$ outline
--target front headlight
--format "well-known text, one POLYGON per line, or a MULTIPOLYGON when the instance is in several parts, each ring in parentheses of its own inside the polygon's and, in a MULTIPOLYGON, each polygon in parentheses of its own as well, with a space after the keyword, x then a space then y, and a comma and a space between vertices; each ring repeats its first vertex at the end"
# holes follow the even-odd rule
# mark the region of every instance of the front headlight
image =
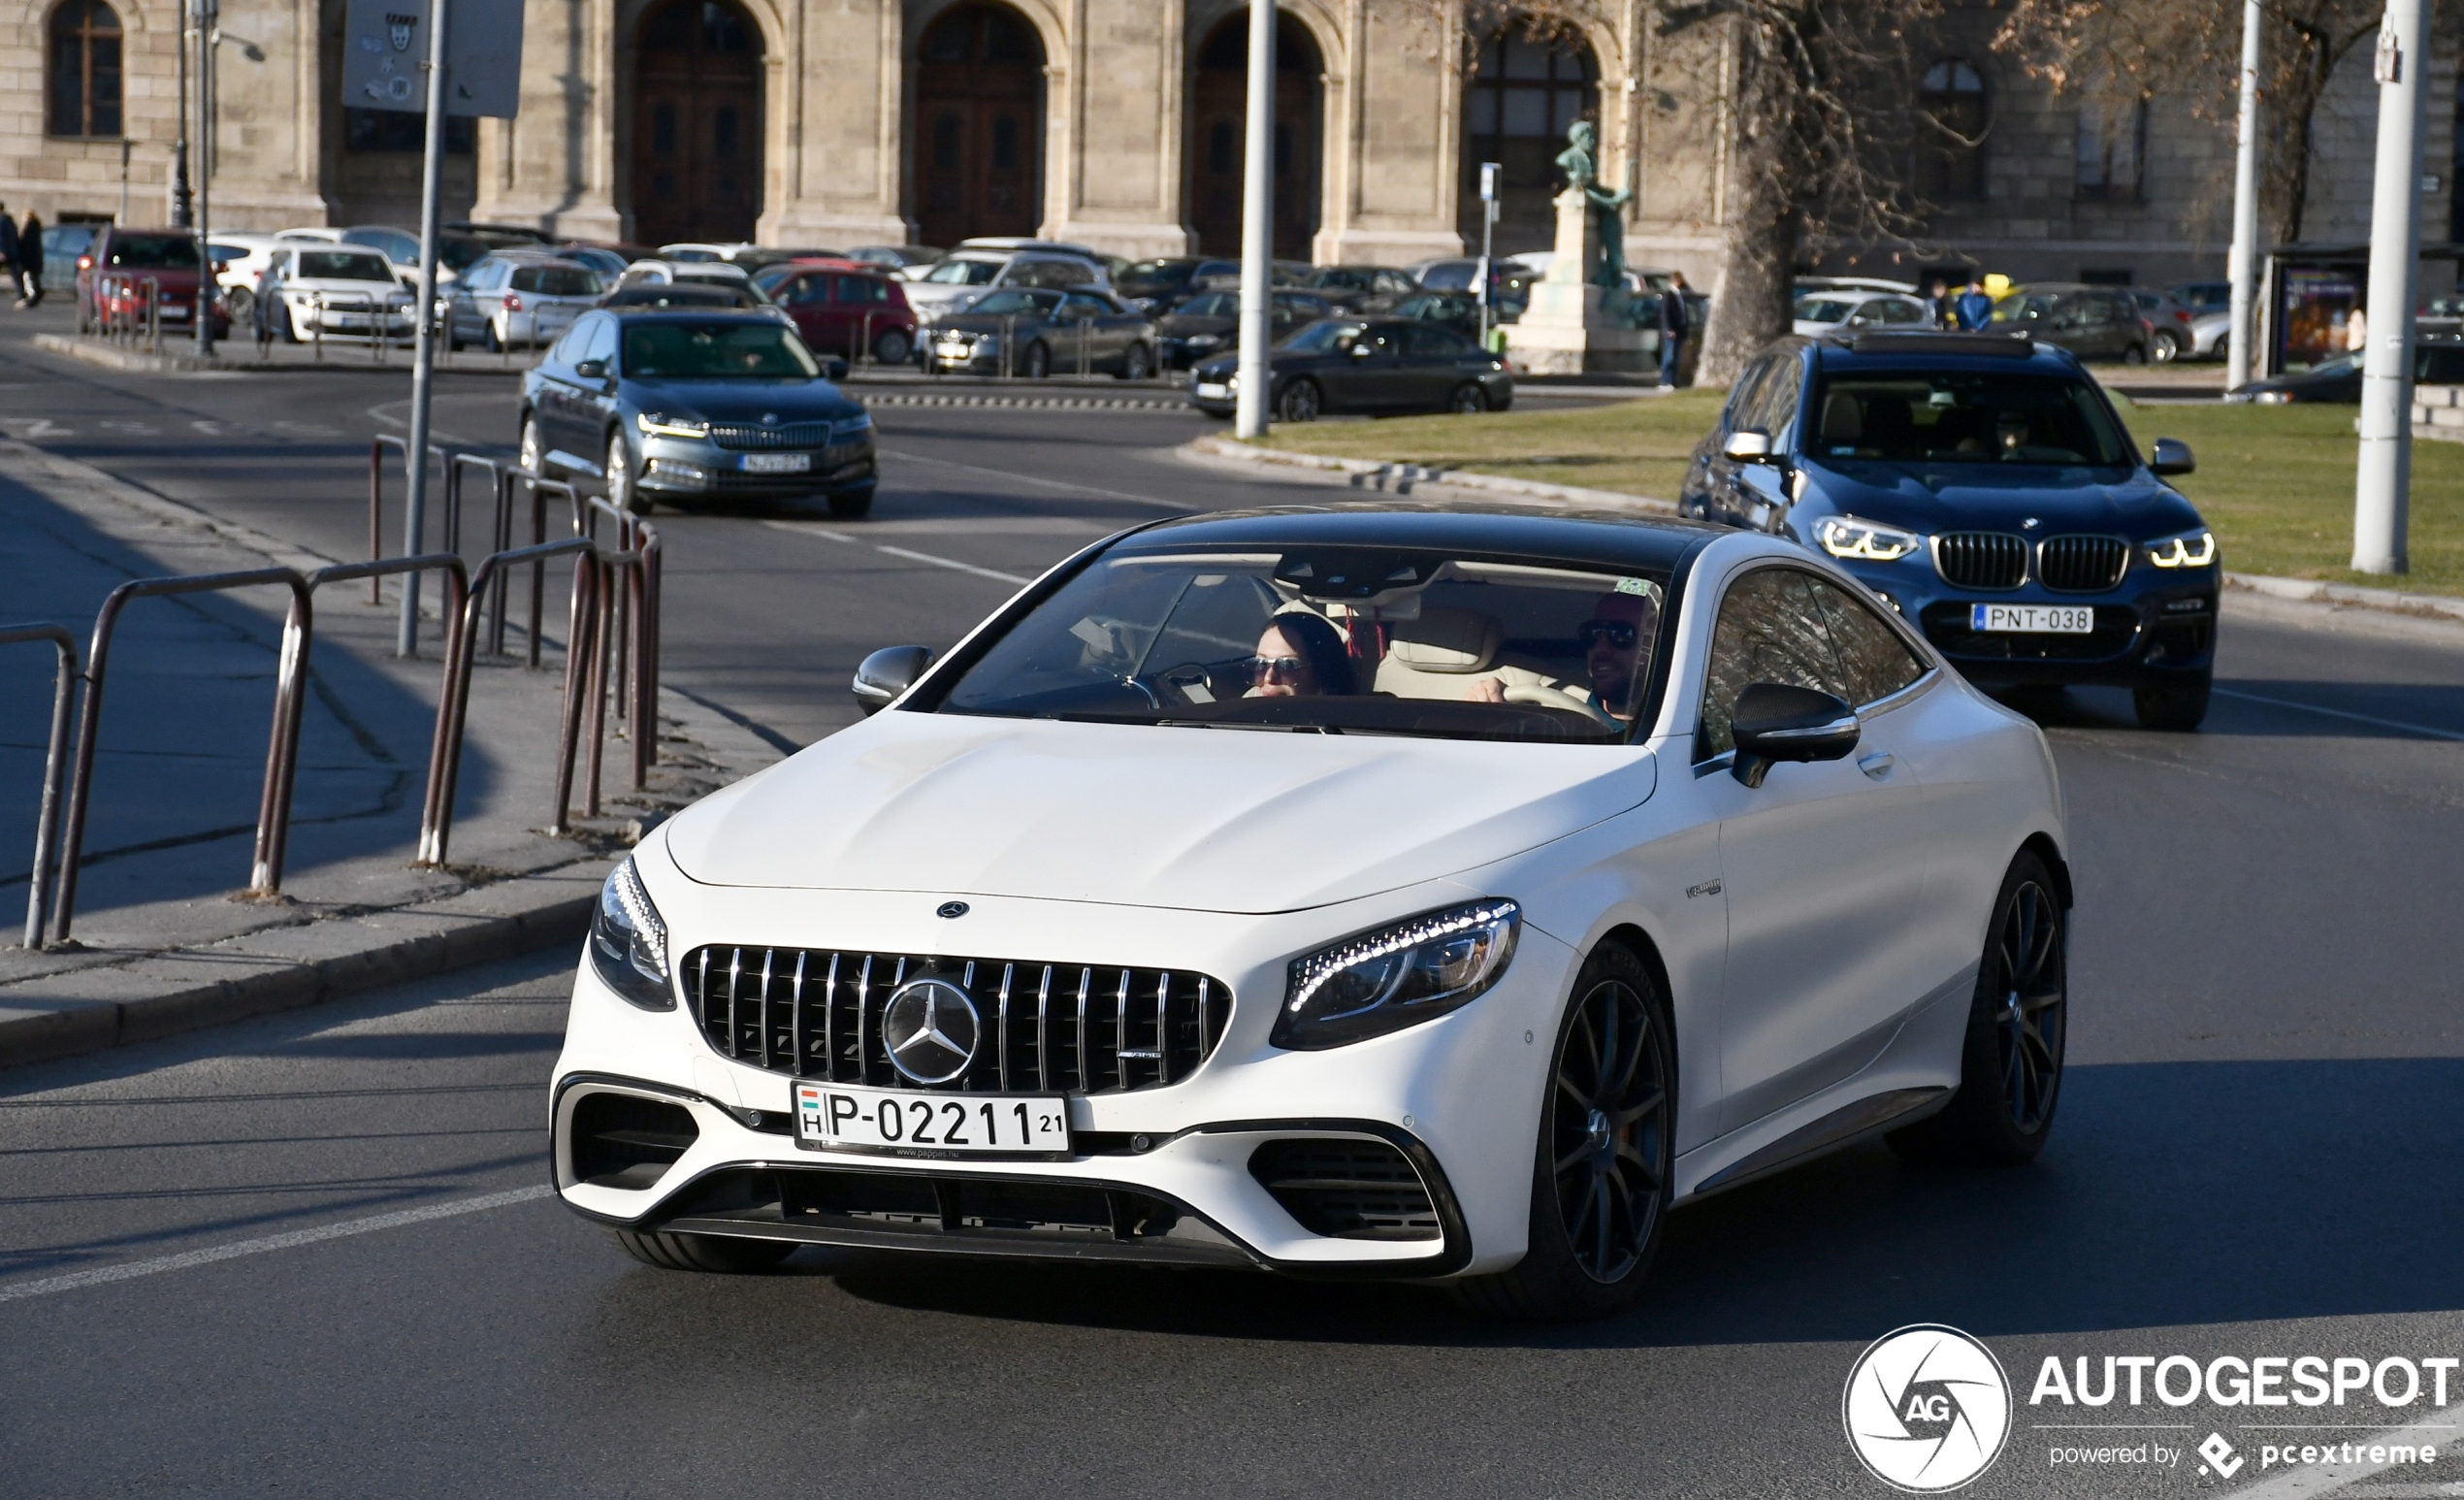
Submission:
POLYGON ((1286 1050, 1324 1050, 1385 1034, 1445 1014, 1471 1001, 1495 984, 1511 959, 1519 928, 1519 906, 1511 899, 1490 898, 1417 916, 1400 924, 1359 935, 1291 962, 1287 998, 1271 1031, 1271 1043, 1286 1050))
POLYGON ((1919 551, 1924 539, 1917 534, 1850 516, 1832 516, 1820 519, 1812 529, 1825 551, 1835 558, 1876 561, 1896 561, 1919 551))
POLYGON ((2204 568, 2216 562, 2219 548, 2211 532, 2201 529, 2163 538, 2147 544, 2147 555, 2152 565, 2159 569, 2172 570, 2204 568))
POLYGON ((2255 404, 2268 405, 2282 405, 2290 403, 2291 397, 2289 392, 2280 389, 2262 390, 2251 398, 2255 404))
POLYGON ((646 436, 699 440, 707 438, 709 430, 708 422, 685 418, 672 418, 662 412, 645 412, 637 414, 636 426, 646 436))
POLYGON ((590 928, 587 949, 598 976, 631 1003, 649 1010, 673 1010, 676 1000, 667 973, 667 931, 630 856, 607 877, 590 928))
POLYGON ((1190 346, 1200 348, 1211 348, 1224 342, 1222 336, 1208 334, 1190 336, 1186 341, 1190 346))
POLYGON ((830 430, 830 440, 833 444, 847 442, 862 437, 871 432, 874 424, 867 412, 852 418, 833 423, 830 430))

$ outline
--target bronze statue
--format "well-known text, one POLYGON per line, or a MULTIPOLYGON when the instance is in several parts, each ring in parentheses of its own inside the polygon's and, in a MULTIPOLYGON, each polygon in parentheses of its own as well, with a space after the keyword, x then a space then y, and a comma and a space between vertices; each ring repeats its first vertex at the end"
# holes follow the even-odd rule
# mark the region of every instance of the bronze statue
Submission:
POLYGON ((1592 264, 1584 268, 1583 281, 1622 293, 1626 268, 1622 241, 1622 210, 1634 197, 1635 162, 1628 161, 1625 184, 1613 190, 1600 186, 1596 159, 1597 132, 1589 120, 1576 120, 1568 131, 1569 147, 1555 159, 1571 189, 1584 194, 1586 212, 1597 225, 1597 248, 1592 264))

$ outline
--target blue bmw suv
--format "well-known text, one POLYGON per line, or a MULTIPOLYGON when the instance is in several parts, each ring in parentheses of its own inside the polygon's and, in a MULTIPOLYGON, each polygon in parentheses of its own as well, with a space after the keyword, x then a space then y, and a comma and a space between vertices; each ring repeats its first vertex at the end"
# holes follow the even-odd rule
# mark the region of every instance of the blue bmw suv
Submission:
POLYGON ((2160 438, 2143 458, 2102 391, 2069 352, 2020 336, 1867 332, 1845 342, 1787 338, 1760 354, 1735 383, 1716 428, 1696 449, 1679 499, 1683 514, 1786 537, 1828 553, 1910 621, 1973 682, 1991 688, 2104 684, 2131 688, 2139 722, 2152 729, 2195 730, 2209 705, 2221 571, 2217 541, 2189 502, 2163 479, 2194 469, 2188 445, 2160 438))

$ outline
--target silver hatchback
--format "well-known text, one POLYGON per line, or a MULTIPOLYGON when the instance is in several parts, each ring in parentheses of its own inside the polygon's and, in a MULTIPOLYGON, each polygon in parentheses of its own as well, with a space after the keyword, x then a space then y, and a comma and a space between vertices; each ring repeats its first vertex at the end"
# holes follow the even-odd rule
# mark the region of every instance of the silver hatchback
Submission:
POLYGON ((454 350, 475 342, 493 352, 512 347, 535 347, 553 342, 584 311, 597 305, 605 288, 599 274, 588 266, 548 252, 512 250, 493 253, 470 267, 450 289, 439 294, 448 343, 454 350))

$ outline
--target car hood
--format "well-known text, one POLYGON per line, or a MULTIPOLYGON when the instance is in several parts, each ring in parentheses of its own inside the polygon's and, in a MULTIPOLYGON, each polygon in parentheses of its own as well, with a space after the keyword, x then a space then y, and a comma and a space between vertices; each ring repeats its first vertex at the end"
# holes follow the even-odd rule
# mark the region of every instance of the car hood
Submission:
POLYGON ((1657 770, 1649 755, 1629 747, 1516 744, 1014 720, 888 710, 694 806, 668 825, 667 848, 686 876, 707 885, 1016 897, 1238 913, 1297 910, 1376 894, 1481 865, 1576 832, 1640 803, 1652 794, 1657 770))
POLYGON ((781 422, 852 417, 863 408, 826 380, 708 380, 631 378, 625 382, 628 399, 642 410, 716 422, 760 424, 763 417, 775 414, 781 422))
POLYGON ((2006 471, 1975 466, 1939 466, 1856 461, 1808 464, 1831 506, 1861 518, 1927 533, 1970 528, 2030 530, 2041 536, 2075 531, 2117 533, 2137 539, 2152 539, 2201 524, 2197 511, 2186 498, 2139 468, 2122 475, 2118 471, 2028 466, 2006 471))

